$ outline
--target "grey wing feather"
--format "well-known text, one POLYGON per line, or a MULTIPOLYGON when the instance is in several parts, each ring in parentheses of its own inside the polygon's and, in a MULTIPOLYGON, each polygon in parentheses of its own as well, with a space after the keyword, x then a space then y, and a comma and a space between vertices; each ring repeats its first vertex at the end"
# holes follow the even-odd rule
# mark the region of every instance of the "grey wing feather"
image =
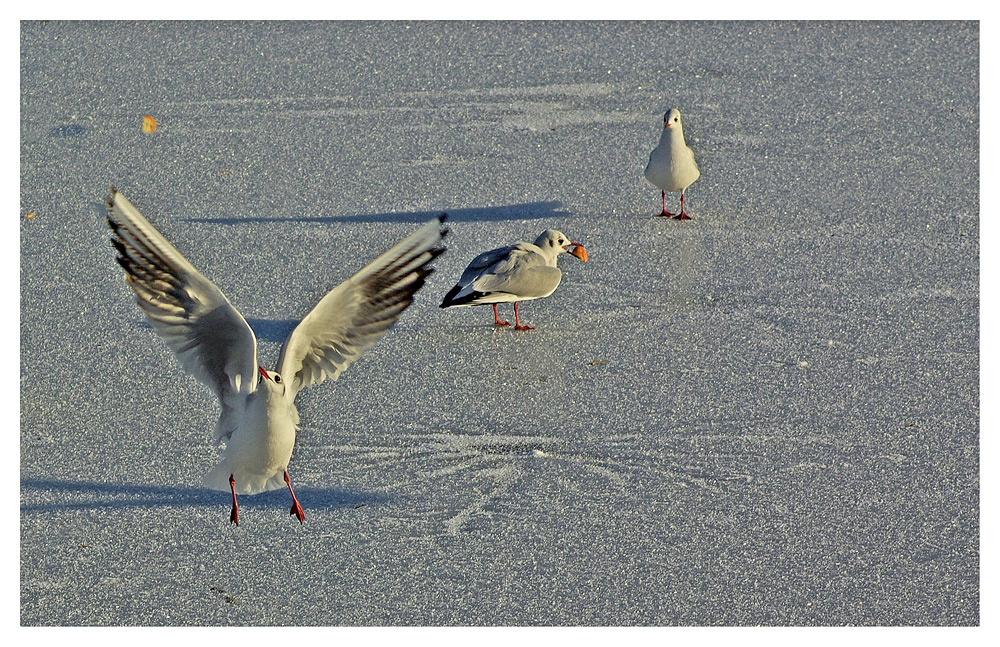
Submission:
POLYGON ((446 249, 440 242, 449 231, 442 224, 446 216, 442 214, 385 252, 352 277, 331 290, 296 327, 284 344, 278 364, 278 370, 294 393, 305 387, 322 382, 326 378, 334 379, 382 337, 412 302, 415 294, 424 284, 431 271, 429 264, 446 249))
POLYGON ((478 292, 486 293, 495 292, 504 292, 524 298, 534 298, 546 296, 556 289, 561 279, 561 272, 558 268, 547 265, 544 258, 539 254, 531 251, 518 249, 513 251, 508 258, 473 283, 472 287, 478 292))
POLYGON ((511 254, 515 251, 515 246, 506 246, 482 253, 473 259, 460 277, 459 284, 465 284, 470 281, 487 272, 492 271, 494 266, 505 261, 510 261, 511 254))
POLYGON ((256 338, 246 321, 216 286, 199 272, 141 214, 121 193, 112 186, 106 202, 108 210, 107 221, 112 231, 111 241, 117 252, 116 260, 125 271, 126 282, 135 294, 137 303, 154 329, 177 356, 184 369, 210 388, 220 400, 224 409, 216 432, 217 440, 227 438, 235 424, 230 415, 237 401, 253 391, 257 383, 256 356, 256 338))
POLYGON ((522 257, 529 253, 525 247, 526 243, 516 243, 516 244, 495 249, 482 253, 473 259, 461 276, 457 285, 466 288, 484 277, 507 272, 519 262, 522 257))

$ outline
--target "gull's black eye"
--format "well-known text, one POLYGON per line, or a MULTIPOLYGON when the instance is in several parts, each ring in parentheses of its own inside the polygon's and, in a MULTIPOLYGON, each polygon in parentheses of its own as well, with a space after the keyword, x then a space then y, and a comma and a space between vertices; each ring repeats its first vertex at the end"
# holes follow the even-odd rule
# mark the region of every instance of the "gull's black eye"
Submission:
POLYGON ((274 376, 274 382, 280 384, 282 381, 280 375, 276 374, 274 376))

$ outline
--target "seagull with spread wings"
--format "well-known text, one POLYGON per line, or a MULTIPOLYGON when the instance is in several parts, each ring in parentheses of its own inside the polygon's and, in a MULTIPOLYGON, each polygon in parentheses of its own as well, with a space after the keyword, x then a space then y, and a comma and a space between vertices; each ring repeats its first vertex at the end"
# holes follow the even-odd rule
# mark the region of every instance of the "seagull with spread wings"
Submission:
POLYGON ((382 337, 406 309, 431 272, 430 263, 446 250, 441 241, 449 231, 443 224, 445 214, 431 220, 326 294, 293 330, 282 347, 276 372, 258 365, 256 337, 247 322, 213 282, 200 273, 122 194, 112 187, 106 201, 116 260, 125 269, 125 280, 153 328, 177 356, 184 369, 210 388, 219 399, 222 410, 215 432, 216 443, 226 442, 221 462, 203 477, 206 487, 232 493, 231 523, 239 524, 237 494, 254 494, 287 486, 292 499, 291 513, 302 523, 305 515, 294 493, 287 471, 300 419, 293 399, 304 388, 338 376, 382 337))

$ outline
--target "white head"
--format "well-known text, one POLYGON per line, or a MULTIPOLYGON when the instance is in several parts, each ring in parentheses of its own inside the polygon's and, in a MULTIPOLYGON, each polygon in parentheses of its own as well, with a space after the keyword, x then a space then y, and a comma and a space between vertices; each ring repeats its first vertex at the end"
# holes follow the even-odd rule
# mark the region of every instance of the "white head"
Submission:
POLYGON ((537 247, 541 248, 546 255, 553 259, 563 252, 569 253, 585 262, 587 261, 587 255, 586 251, 582 245, 571 241, 565 234, 553 229, 547 229, 541 233, 534 243, 537 247))
POLYGON ((678 109, 672 108, 664 115, 663 126, 665 130, 672 130, 682 131, 682 125, 680 113, 678 109))
POLYGON ((258 386, 264 388, 271 394, 284 395, 286 391, 286 384, 281 375, 276 372, 267 372, 262 366, 258 366, 259 374, 263 379, 259 381, 258 386))

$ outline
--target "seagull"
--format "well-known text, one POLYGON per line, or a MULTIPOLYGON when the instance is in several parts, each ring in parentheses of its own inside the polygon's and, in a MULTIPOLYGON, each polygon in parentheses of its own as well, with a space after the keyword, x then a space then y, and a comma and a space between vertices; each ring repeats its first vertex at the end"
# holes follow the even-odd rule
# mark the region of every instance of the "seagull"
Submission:
POLYGON ((539 235, 534 243, 522 242, 485 252, 476 257, 463 272, 459 281, 445 296, 439 307, 466 306, 493 304, 495 326, 509 326, 509 321, 500 321, 497 310, 497 303, 514 302, 515 330, 522 331, 535 330, 520 323, 517 302, 545 297, 552 294, 561 281, 561 272, 556 265, 560 253, 568 253, 586 262, 588 258, 586 250, 580 243, 572 242, 561 232, 552 229, 548 229, 539 235))
POLYGON ((675 107, 664 115, 662 134, 658 145, 651 153, 644 174, 647 180, 661 189, 661 195, 663 202, 663 209, 659 216, 672 216, 677 219, 684 220, 692 219, 684 211, 684 193, 687 187, 699 178, 700 172, 695 161, 693 152, 685 143, 680 113, 675 107), (681 210, 679 214, 668 212, 665 205, 665 195, 667 191, 673 192, 680 191, 681 210))
POLYGON ((382 337, 404 311, 433 270, 428 265, 446 249, 440 242, 449 231, 443 224, 445 213, 430 221, 325 295, 292 331, 282 348, 275 372, 257 364, 257 340, 246 320, 214 283, 199 272, 113 185, 106 201, 116 260, 125 271, 125 280, 152 327, 177 356, 184 369, 212 390, 223 408, 215 430, 216 445, 226 442, 221 462, 203 477, 205 487, 232 493, 231 523, 239 525, 237 494, 254 494, 287 486, 293 500, 291 512, 302 524, 305 514, 293 490, 287 471, 300 419, 293 401, 299 390, 339 375, 382 337))

